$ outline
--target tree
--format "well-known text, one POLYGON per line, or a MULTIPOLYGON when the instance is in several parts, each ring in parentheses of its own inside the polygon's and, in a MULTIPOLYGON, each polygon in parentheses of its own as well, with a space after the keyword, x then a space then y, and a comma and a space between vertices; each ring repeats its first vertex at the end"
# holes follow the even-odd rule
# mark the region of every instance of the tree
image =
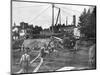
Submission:
POLYGON ((34 28, 34 34, 38 34, 41 33, 39 32, 43 30, 41 26, 40 27, 36 25, 34 28))
POLYGON ((79 23, 78 23, 80 27, 80 30, 83 35, 84 33, 87 38, 96 38, 96 8, 95 6, 92 12, 90 12, 90 8, 87 13, 85 8, 84 10, 80 17, 79 18, 79 23))

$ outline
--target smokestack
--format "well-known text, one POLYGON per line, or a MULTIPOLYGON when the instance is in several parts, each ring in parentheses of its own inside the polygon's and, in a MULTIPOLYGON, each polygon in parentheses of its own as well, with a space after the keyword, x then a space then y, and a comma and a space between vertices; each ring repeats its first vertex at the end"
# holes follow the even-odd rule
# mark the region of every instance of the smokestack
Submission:
POLYGON ((66 27, 68 24, 68 18, 66 16, 66 27))
POLYGON ((73 25, 76 26, 76 15, 73 15, 73 25))

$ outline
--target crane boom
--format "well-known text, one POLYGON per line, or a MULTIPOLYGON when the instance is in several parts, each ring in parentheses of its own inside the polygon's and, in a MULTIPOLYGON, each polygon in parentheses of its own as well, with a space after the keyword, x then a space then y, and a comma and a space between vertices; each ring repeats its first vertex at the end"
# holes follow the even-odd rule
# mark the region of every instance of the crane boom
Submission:
POLYGON ((59 9, 57 18, 55 26, 56 25, 57 25, 60 14, 60 7, 59 9))

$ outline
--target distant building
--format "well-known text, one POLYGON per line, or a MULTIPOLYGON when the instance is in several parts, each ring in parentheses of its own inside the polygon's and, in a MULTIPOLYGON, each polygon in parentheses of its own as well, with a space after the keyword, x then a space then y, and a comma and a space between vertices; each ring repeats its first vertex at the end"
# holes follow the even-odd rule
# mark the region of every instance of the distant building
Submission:
POLYGON ((15 40, 19 39, 19 30, 20 26, 17 26, 14 22, 14 26, 12 26, 12 39, 15 40))
POLYGON ((16 25, 14 22, 14 26, 12 28, 12 36, 14 40, 16 40, 20 38, 24 38, 22 37, 26 36, 27 33, 27 35, 32 34, 33 30, 33 25, 28 25, 28 23, 22 22, 21 21, 20 25, 16 25))
POLYGON ((20 24, 20 28, 23 29, 27 29, 29 27, 28 23, 22 22, 20 24))
POLYGON ((79 28, 74 25, 67 25, 66 27, 62 27, 58 30, 61 32, 65 32, 63 33, 68 34, 70 35, 70 34, 77 38, 79 38, 81 36, 79 28))
POLYGON ((77 27, 75 28, 74 29, 74 37, 78 39, 79 37, 80 39, 81 33, 80 35, 80 31, 77 27))
POLYGON ((20 29, 19 33, 20 37, 21 37, 25 36, 26 32, 26 30, 28 27, 28 23, 22 22, 20 24, 20 29))
POLYGON ((69 34, 74 34, 74 28, 76 28, 76 26, 74 25, 67 25, 66 27, 62 27, 58 30, 61 32, 65 32, 69 34))

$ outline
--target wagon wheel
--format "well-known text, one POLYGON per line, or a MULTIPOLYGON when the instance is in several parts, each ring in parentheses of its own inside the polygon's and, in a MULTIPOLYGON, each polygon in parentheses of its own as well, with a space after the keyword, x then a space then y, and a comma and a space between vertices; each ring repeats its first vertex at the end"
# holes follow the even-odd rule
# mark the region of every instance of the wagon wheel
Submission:
POLYGON ((70 44, 70 45, 72 48, 75 47, 76 42, 75 41, 71 41, 70 44))
POLYGON ((49 52, 50 56, 52 54, 55 48, 54 41, 52 40, 50 40, 46 48, 49 52))
POLYGON ((66 40, 64 40, 63 44, 65 48, 69 48, 70 42, 67 38, 66 40))

